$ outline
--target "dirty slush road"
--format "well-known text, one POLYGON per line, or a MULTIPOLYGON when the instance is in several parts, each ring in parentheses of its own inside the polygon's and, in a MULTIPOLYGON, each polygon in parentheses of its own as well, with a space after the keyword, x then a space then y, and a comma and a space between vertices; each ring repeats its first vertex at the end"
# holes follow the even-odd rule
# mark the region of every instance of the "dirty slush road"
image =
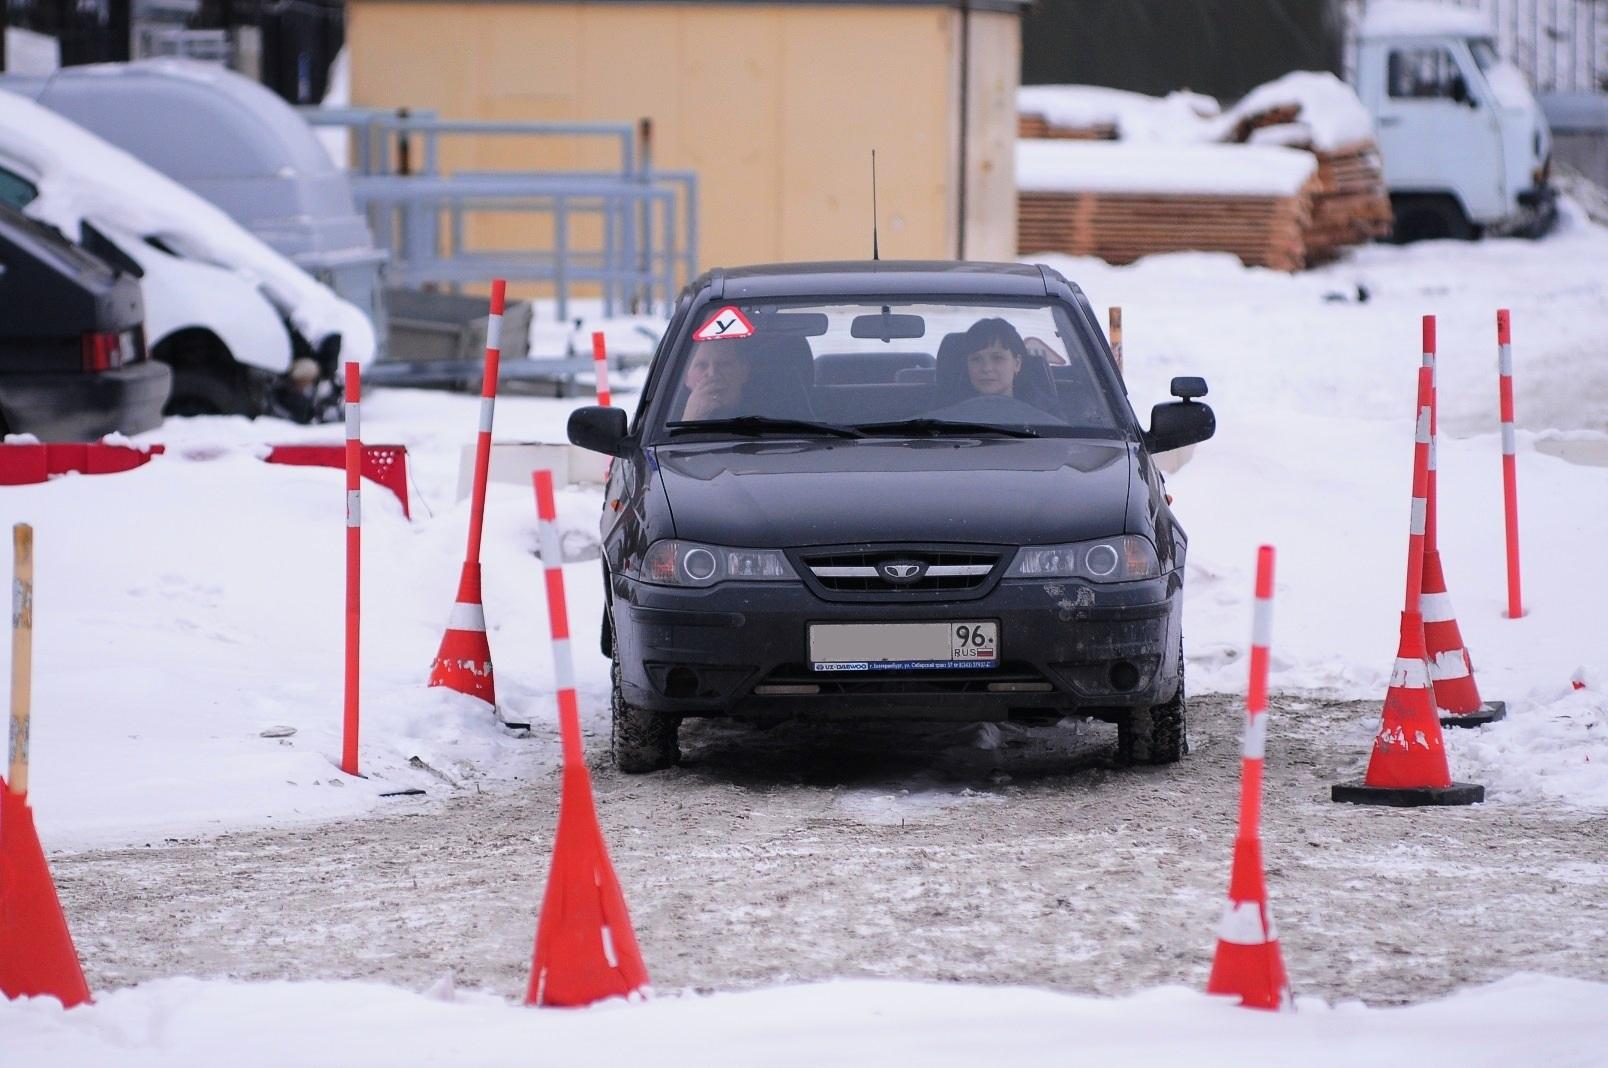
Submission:
MULTIPOLYGON (((722 990, 847 976, 1038 985, 1078 993, 1119 994, 1167 982, 1204 986, 1227 880, 1238 793, 1240 703, 1229 696, 1191 701, 1192 756, 1169 769, 1112 769, 1113 730, 1105 725, 774 727, 688 723, 683 768, 631 778, 594 765, 599 811, 653 980, 659 992, 722 990)), ((92 987, 99 991, 164 976, 378 980, 421 990, 451 970, 459 985, 523 996, 556 808, 558 773, 544 770, 529 787, 411 802, 367 820, 56 856, 53 866, 92 987)), ((1297 993, 1382 1004, 1416 1001, 1522 970, 1608 981, 1602 906, 1608 822, 1585 811, 1497 803, 1458 809, 1391 810, 1330 804, 1329 785, 1360 774, 1375 706, 1275 698, 1264 821, 1269 882, 1284 954, 1297 993)), ((604 739, 587 738, 596 764, 604 739)))

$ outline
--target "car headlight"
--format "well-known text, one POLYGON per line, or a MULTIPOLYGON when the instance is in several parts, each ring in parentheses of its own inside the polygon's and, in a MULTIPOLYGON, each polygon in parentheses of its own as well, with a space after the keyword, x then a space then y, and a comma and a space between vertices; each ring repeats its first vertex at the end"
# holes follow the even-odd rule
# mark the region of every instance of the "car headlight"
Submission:
POLYGON ((1158 559, 1154 548, 1148 539, 1131 534, 1101 540, 1053 546, 1027 547, 1020 549, 1006 577, 1023 578, 1081 578, 1096 582, 1114 582, 1156 577, 1160 572, 1158 559))
POLYGON ((781 551, 770 549, 749 549, 718 546, 673 539, 656 541, 649 547, 633 577, 648 583, 667 586, 706 587, 724 581, 770 581, 796 579, 796 574, 781 551))

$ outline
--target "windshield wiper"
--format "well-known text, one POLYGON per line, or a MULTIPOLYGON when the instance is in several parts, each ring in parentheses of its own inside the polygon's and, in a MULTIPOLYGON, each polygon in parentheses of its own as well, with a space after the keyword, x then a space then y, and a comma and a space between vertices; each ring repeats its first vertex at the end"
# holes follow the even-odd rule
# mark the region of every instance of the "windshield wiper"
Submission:
POLYGON ((711 432, 729 432, 741 434, 763 435, 769 432, 800 432, 850 438, 857 438, 865 436, 856 428, 806 420, 750 415, 704 420, 679 420, 667 422, 666 427, 670 433, 711 432))
POLYGON ((913 419, 854 425, 853 429, 864 434, 875 435, 926 435, 939 436, 948 434, 967 435, 982 434, 1024 438, 1036 438, 1040 436, 1038 432, 1026 427, 1000 425, 976 422, 956 421, 928 418, 911 418, 913 419))

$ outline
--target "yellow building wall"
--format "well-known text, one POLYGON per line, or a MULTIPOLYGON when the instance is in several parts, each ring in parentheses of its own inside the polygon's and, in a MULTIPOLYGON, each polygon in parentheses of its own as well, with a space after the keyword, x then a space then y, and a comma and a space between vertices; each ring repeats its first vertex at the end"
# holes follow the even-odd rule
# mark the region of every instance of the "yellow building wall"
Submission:
MULTIPOLYGON (((445 118, 612 122, 654 121, 654 165, 699 173, 700 266, 870 256, 870 152, 877 149, 882 254, 890 258, 953 258, 958 252, 960 12, 943 6, 617 4, 350 0, 347 13, 354 105, 433 108, 445 118)), ((1015 233, 1014 149, 1019 23, 1014 15, 972 14, 967 249, 970 258, 1010 257, 1015 233)), ((596 142, 476 139, 449 143, 444 169, 602 168, 613 165, 614 155, 596 142)), ((498 244, 529 245, 536 223, 504 216, 498 244)), ((484 226, 470 238, 481 245, 493 237, 484 226)))

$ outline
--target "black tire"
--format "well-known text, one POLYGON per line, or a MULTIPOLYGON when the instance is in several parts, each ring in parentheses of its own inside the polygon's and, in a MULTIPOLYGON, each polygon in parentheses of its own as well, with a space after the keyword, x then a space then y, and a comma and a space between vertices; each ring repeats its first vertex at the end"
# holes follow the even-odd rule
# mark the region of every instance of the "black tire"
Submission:
POLYGON ((264 411, 264 403, 249 374, 214 335, 203 331, 184 331, 163 340, 152 353, 153 358, 169 364, 173 371, 173 387, 163 414, 182 416, 218 414, 238 414, 254 417, 264 411))
POLYGON ((1443 196, 1404 196, 1393 199, 1394 226, 1391 239, 1397 243, 1409 243, 1422 240, 1446 239, 1471 241, 1478 236, 1478 230, 1469 220, 1456 200, 1443 196))
POLYGON ((617 655, 612 662, 612 713, 611 752, 615 766, 624 773, 637 774, 666 769, 678 763, 681 755, 677 742, 680 723, 679 717, 640 708, 629 703, 623 695, 621 667, 617 655))
POLYGON ((1178 658, 1178 689, 1172 699, 1160 705, 1133 709, 1118 720, 1118 762, 1124 765, 1162 765, 1176 763, 1188 752, 1183 654, 1180 647, 1178 658))

